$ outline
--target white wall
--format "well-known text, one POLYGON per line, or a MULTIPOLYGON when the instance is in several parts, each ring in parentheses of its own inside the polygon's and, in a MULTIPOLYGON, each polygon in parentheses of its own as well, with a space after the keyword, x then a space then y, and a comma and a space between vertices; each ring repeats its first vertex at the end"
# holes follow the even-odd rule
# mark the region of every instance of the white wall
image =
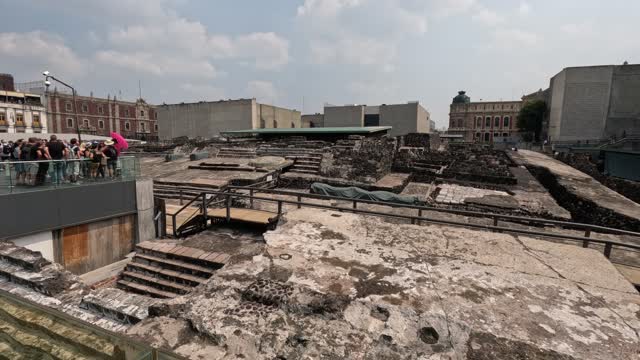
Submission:
POLYGON ((53 235, 51 231, 46 231, 11 240, 15 245, 25 247, 33 251, 37 251, 41 252, 43 257, 48 260, 53 262, 54 261, 53 239, 53 235))

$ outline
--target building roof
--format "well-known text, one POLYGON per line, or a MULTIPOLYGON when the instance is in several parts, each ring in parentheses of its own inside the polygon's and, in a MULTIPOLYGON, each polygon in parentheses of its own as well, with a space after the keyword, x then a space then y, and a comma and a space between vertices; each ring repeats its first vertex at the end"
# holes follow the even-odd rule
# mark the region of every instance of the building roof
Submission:
POLYGON ((459 91, 457 97, 456 95, 453 99, 453 104, 461 104, 470 103, 470 98, 467 96, 465 91, 459 91))
POLYGON ((22 98, 26 96, 27 97, 40 97, 40 95, 25 93, 12 91, 8 91, 0 90, 0 95, 2 96, 6 96, 17 97, 22 98))
POLYGON ((370 127, 328 127, 306 128, 282 128, 260 129, 254 129, 230 131, 220 132, 224 135, 246 135, 250 134, 263 135, 302 135, 309 134, 307 135, 322 134, 369 134, 388 131, 393 128, 390 126, 374 126, 370 127))

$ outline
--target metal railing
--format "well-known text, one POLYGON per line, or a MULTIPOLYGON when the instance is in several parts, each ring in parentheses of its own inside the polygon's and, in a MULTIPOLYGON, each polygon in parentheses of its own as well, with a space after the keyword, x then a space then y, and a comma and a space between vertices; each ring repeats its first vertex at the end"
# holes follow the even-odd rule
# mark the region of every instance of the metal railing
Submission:
POLYGON ((55 188, 70 187, 82 185, 91 185, 102 182, 129 181, 139 178, 141 172, 138 158, 131 156, 124 156, 113 162, 101 163, 93 162, 89 159, 44 160, 28 161, 6 161, 0 162, 0 195, 4 194, 19 193, 55 188))
POLYGON ((411 224, 434 223, 505 233, 529 235, 577 242, 581 242, 583 247, 588 247, 592 243, 604 246, 603 254, 609 259, 614 246, 626 251, 640 252, 640 245, 627 244, 617 241, 595 238, 591 236, 593 230, 603 231, 640 237, 640 233, 586 224, 574 223, 552 220, 496 214, 491 214, 460 210, 444 209, 422 206, 415 206, 385 202, 355 199, 278 190, 262 189, 247 187, 229 186, 226 191, 207 191, 200 194, 172 215, 174 236, 178 236, 179 232, 176 228, 176 216, 192 203, 199 200, 204 204, 199 209, 206 220, 207 196, 224 197, 228 223, 230 219, 230 211, 233 198, 248 199, 250 208, 253 208, 255 200, 277 203, 277 214, 279 218, 282 214, 284 204, 295 205, 298 209, 303 206, 344 212, 409 220, 411 224), (584 236, 579 236, 503 226, 499 225, 500 220, 518 221, 527 222, 532 225, 537 225, 551 224, 573 229, 577 228, 585 231, 584 236), (423 211, 432 211, 474 216, 488 217, 493 219, 493 225, 488 225, 440 219, 424 216, 423 211), (406 215, 358 208, 359 203, 411 209, 417 210, 417 215, 406 215), (307 198, 352 202, 352 207, 347 207, 305 202, 301 200, 307 198), (258 192, 280 195, 294 196, 297 200, 278 199, 254 196, 258 192), (249 194, 237 193, 230 190, 248 190, 249 194))

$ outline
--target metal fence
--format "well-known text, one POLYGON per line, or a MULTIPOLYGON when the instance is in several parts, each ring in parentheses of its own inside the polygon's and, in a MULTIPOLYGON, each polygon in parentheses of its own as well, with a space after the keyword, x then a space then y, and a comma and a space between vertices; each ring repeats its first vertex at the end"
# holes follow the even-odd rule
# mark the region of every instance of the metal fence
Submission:
POLYGON ((0 195, 34 191, 56 188, 89 185, 103 182, 124 181, 134 180, 140 177, 141 172, 138 158, 131 156, 122 156, 116 161, 104 163, 94 162, 89 159, 49 160, 25 161, 8 161, 0 162, 0 195))

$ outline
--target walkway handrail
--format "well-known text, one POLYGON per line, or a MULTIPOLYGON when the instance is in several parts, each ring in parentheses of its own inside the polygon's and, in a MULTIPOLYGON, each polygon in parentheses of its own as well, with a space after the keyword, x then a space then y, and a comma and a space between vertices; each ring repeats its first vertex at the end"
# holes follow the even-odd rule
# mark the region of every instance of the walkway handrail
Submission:
MULTIPOLYGON (((616 241, 593 238, 585 236, 578 236, 513 228, 498 226, 496 220, 493 225, 475 224, 449 220, 436 219, 422 216, 422 209, 419 209, 419 216, 406 215, 360 209, 355 206, 353 208, 328 205, 313 203, 302 202, 300 197, 296 200, 289 200, 260 197, 249 194, 243 194, 235 192, 221 191, 205 191, 193 199, 206 198, 206 194, 217 195, 221 195, 227 197, 227 210, 230 206, 230 198, 249 198, 252 204, 254 200, 273 202, 278 203, 278 217, 282 214, 283 204, 297 205, 298 209, 302 206, 333 210, 338 210, 336 211, 396 218, 411 220, 412 224, 419 224, 424 221, 425 222, 458 226, 469 228, 488 230, 500 232, 539 236, 574 241, 580 241, 586 249, 590 243, 594 243, 604 245, 604 252, 605 257, 610 258, 611 252, 614 246, 627 249, 627 251, 635 251, 640 252, 640 245, 627 244, 616 241)), ((354 200, 354 205, 360 200, 354 200)), ((300 193, 294 193, 297 195, 305 195, 300 193)), ((174 234, 176 230, 174 227, 174 234)))
POLYGON ((595 231, 600 231, 614 234, 635 236, 640 237, 640 233, 631 231, 612 228, 596 225, 547 219, 534 217, 529 217, 482 212, 466 210, 452 209, 446 209, 428 206, 410 205, 388 202, 359 199, 351 199, 342 197, 296 192, 291 191, 249 187, 241 186, 228 186, 227 189, 234 190, 246 190, 254 193, 258 192, 274 194, 329 200, 351 201, 353 202, 402 208, 414 209, 426 211, 434 211, 438 212, 489 218, 504 220, 513 220, 544 225, 546 224, 563 226, 581 230, 585 230, 585 236, 588 232, 595 231))

